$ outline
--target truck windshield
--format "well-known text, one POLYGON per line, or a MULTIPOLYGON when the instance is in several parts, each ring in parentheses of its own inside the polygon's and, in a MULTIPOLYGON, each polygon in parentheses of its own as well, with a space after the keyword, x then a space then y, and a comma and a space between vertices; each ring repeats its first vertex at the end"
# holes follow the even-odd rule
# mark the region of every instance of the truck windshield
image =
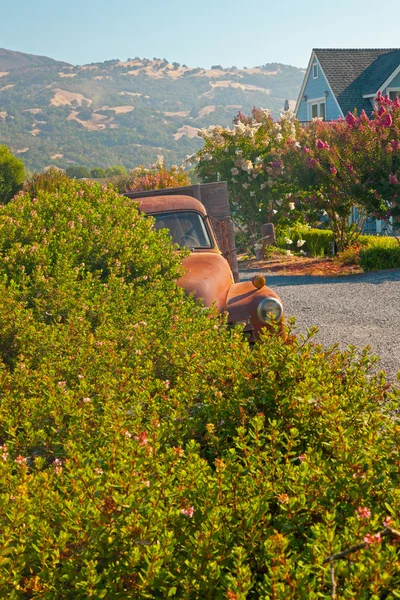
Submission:
POLYGON ((154 225, 157 230, 164 229, 168 229, 174 243, 182 247, 195 248, 212 248, 212 243, 202 216, 198 213, 191 211, 181 211, 177 212, 170 212, 151 214, 155 219, 154 225))

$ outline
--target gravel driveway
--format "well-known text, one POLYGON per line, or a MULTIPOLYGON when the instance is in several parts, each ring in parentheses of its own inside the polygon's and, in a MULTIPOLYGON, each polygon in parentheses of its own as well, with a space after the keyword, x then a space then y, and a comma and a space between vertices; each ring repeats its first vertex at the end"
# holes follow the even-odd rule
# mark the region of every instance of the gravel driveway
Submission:
MULTIPOLYGON (((389 381, 395 381, 397 372, 400 371, 400 270, 389 270, 344 277, 288 276, 275 275, 265 270, 261 272, 266 276, 268 285, 279 294, 283 302, 286 316, 296 316, 296 329, 300 332, 305 332, 307 328, 317 324, 319 330, 314 340, 326 346, 338 343, 343 347, 354 345, 361 348, 369 345, 373 354, 381 356, 380 368, 386 369, 389 381)), ((251 279, 256 272, 248 270, 240 270, 241 281, 251 279)))

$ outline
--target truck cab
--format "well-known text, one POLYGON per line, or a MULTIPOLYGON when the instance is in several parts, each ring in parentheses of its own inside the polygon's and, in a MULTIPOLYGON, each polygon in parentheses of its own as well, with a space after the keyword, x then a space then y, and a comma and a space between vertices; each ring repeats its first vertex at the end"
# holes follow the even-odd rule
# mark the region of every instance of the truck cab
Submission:
POLYGON ((190 250, 190 254, 183 259, 184 274, 177 282, 188 294, 192 294, 210 308, 214 303, 220 313, 228 313, 228 322, 242 324, 251 341, 256 341, 264 327, 271 328, 271 319, 275 320, 280 324, 282 332, 284 319, 282 302, 277 294, 265 284, 265 279, 261 276, 254 277, 253 281, 235 282, 230 265, 219 248, 210 218, 203 204, 193 197, 182 195, 157 195, 137 199, 140 211, 155 218, 154 227, 158 229, 167 229, 174 243, 190 250))

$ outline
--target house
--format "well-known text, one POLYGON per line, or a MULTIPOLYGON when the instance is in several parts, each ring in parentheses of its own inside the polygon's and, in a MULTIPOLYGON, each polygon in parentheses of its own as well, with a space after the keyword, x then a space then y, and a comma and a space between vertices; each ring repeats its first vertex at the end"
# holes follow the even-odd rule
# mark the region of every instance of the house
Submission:
POLYGON ((388 94, 391 100, 400 95, 400 49, 314 49, 312 53, 296 105, 295 113, 300 122, 307 122, 317 117, 327 120, 334 120, 356 110, 359 115, 363 109, 368 115, 373 109, 373 102, 379 91, 384 95, 388 94))

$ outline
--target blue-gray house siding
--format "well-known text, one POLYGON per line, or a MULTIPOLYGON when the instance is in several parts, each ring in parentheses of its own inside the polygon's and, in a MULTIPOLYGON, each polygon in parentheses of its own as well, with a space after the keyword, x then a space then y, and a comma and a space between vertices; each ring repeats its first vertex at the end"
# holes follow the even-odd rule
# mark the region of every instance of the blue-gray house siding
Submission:
MULTIPOLYGON (((330 87, 323 72, 321 67, 315 58, 311 65, 308 77, 306 81, 302 96, 299 100, 296 114, 299 121, 310 121, 312 117, 312 104, 324 102, 325 106, 325 120, 335 120, 342 115, 340 108, 335 98, 330 90, 330 87), (314 79, 314 65, 317 65, 317 73, 318 77, 314 79)), ((317 116, 321 116, 319 113, 317 116)))

